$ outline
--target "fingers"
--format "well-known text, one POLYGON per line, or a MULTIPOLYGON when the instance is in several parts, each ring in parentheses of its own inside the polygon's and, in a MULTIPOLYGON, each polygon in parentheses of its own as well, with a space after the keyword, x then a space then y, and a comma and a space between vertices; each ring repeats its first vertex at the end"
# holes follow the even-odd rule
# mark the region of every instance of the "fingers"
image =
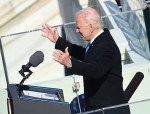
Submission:
POLYGON ((42 25, 42 27, 41 32, 42 30, 42 36, 44 37, 48 37, 48 35, 49 29, 48 29, 46 24, 42 25))
POLYGON ((65 48, 65 53, 68 53, 68 47, 65 48))
POLYGON ((54 52, 59 55, 63 55, 65 53, 60 50, 57 50, 55 51, 54 52))
POLYGON ((42 26, 42 30, 41 28, 42 34, 42 36, 47 38, 54 43, 56 43, 56 41, 57 41, 59 37, 59 34, 56 27, 55 29, 48 25, 49 24, 45 24, 43 25, 42 26))
POLYGON ((42 33, 43 31, 42 35, 43 37, 47 37, 48 31, 45 29, 41 29, 42 33))
POLYGON ((58 32, 57 28, 54 28, 54 32, 58 33, 56 32, 58 32))
POLYGON ((44 24, 43 26, 42 24, 42 31, 45 32, 51 31, 52 29, 48 24, 44 24))
POLYGON ((68 49, 70 48, 66 47, 65 49, 65 53, 69 56, 69 52, 68 49))
POLYGON ((58 38, 59 34, 57 28, 53 28, 47 24, 43 24, 45 25, 42 25, 42 27, 41 31, 43 32, 42 35, 42 36, 46 37, 53 36, 55 37, 56 35, 58 38))
POLYGON ((62 57, 64 53, 62 51, 58 50, 57 50, 53 52, 53 57, 60 59, 62 57))
POLYGON ((42 25, 42 30, 43 32, 47 31, 48 32, 49 31, 54 32, 55 30, 56 29, 52 29, 52 27, 47 24, 43 24, 45 25, 42 25))
POLYGON ((44 24, 43 26, 42 24, 42 29, 49 30, 51 30, 51 28, 48 24, 44 24))
POLYGON ((55 50, 53 53, 53 60, 54 60, 62 64, 63 65, 68 66, 66 65, 70 65, 70 57, 68 51, 68 46, 65 50, 65 53, 60 50, 55 50))
POLYGON ((67 46, 65 49, 65 53, 60 50, 56 50, 53 52, 53 56, 57 57, 58 58, 64 55, 64 54, 69 55, 68 48, 67 46))

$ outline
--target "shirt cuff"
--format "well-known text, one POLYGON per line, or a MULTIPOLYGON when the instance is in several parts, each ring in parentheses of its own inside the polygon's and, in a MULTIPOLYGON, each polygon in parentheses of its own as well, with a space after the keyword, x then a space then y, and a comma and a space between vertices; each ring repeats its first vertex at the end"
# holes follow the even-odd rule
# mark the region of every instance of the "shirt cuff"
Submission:
POLYGON ((70 65, 65 67, 69 68, 72 68, 72 64, 71 57, 70 55, 70 65))

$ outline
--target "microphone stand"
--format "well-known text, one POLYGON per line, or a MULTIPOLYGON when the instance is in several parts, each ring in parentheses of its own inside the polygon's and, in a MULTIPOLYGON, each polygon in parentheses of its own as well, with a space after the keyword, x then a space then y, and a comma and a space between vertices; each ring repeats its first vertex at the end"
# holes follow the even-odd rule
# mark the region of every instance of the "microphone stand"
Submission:
POLYGON ((33 73, 29 68, 27 69, 25 65, 22 65, 22 69, 18 72, 23 76, 23 78, 18 86, 19 95, 21 95, 22 87, 23 84, 26 79, 30 77, 29 76, 33 73), (25 75, 25 72, 27 72, 29 73, 25 75))

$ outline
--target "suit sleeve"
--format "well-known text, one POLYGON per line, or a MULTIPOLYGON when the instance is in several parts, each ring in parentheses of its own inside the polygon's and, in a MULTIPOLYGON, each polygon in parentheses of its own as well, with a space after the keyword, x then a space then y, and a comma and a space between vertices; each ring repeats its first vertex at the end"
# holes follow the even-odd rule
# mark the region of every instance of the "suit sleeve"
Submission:
POLYGON ((74 44, 71 43, 60 37, 59 37, 55 45, 55 48, 60 50, 64 52, 65 52, 65 48, 67 47, 70 49, 68 49, 70 56, 72 56, 76 59, 82 60, 82 62, 84 58, 85 48, 81 46, 74 44))
POLYGON ((106 49, 102 49, 103 51, 100 50, 99 53, 98 51, 96 56, 91 54, 90 58, 89 56, 88 58, 90 59, 86 62, 77 60, 72 60, 72 68, 70 69, 70 73, 72 74, 76 74, 81 75, 87 78, 95 79, 99 79, 106 75, 113 67, 113 54, 112 50, 111 50, 106 47, 107 48, 103 47, 106 49))

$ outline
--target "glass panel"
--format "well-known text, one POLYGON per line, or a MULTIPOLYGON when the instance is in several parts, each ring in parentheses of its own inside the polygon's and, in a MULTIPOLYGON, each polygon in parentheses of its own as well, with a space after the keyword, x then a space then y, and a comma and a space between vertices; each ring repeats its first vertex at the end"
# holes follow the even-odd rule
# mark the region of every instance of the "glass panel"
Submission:
POLYGON ((140 102, 134 103, 136 104, 132 104, 128 105, 130 106, 131 113, 134 114, 149 114, 150 110, 149 105, 150 107, 150 99, 146 100, 144 100, 140 102))
POLYGON ((150 99, 146 99, 148 100, 145 100, 134 102, 128 104, 114 105, 116 106, 104 107, 104 108, 91 111, 89 111, 81 113, 76 113, 79 114, 149 114, 150 108, 149 109, 150 103, 150 99))
MULTIPOLYGON (((6 87, 7 84, 6 84, 6 77, 5 77, 5 73, 4 73, 3 59, 2 59, 2 55, 1 55, 2 54, 2 47, 1 44, 0 44, 0 53, 1 53, 0 55, 0 90, 6 87)), ((1 43, 1 42, 0 43, 1 43)))
POLYGON ((69 42, 76 44, 81 45, 85 47, 87 43, 86 41, 84 42, 81 37, 79 33, 76 32, 76 23, 72 23, 74 24, 65 25, 64 27, 66 38, 69 42))
POLYGON ((104 108, 104 113, 102 114, 112 114, 110 113, 115 114, 131 114, 129 113, 134 114, 149 114, 150 108, 149 109, 150 103, 150 99, 146 100, 144 100, 135 102, 129 103, 130 113, 128 112, 129 110, 128 109, 128 105, 126 104, 122 104, 122 107, 121 105, 119 106, 120 105, 110 107, 104 108))
POLYGON ((1 89, 0 92, 0 114, 8 114, 7 105, 7 90, 5 89, 1 89))
MULTIPOLYGON (((42 51, 44 54, 44 61, 38 66, 36 68, 32 67, 29 69, 34 72, 33 73, 31 77, 25 82, 30 83, 32 83, 39 82, 51 79, 59 78, 60 77, 64 77, 64 67, 52 59, 52 54, 55 48, 54 43, 50 42, 47 38, 42 37, 42 32, 40 31, 36 31, 32 32, 24 33, 21 34, 11 35, 7 37, 3 37, 2 40, 3 47, 8 73, 9 82, 12 83, 20 83, 21 79, 23 78, 19 73, 18 71, 21 70, 22 65, 26 65, 29 61, 29 58, 37 51, 42 51)), ((58 27, 59 32, 60 31, 60 27, 58 27)))
POLYGON ((104 9, 107 9, 103 11, 107 12, 105 13, 107 14, 101 16, 108 16, 120 14, 121 13, 117 11, 119 10, 123 13, 131 12, 133 11, 145 9, 147 5, 145 1, 146 0, 98 0, 98 1, 96 0, 92 2, 93 1, 89 0, 90 6, 92 6, 98 8, 100 4, 100 6, 104 9), (114 13, 107 11, 108 6, 110 9, 111 7, 111 9, 113 12, 114 13))
MULTIPOLYGON (((146 31, 145 24, 144 20, 143 13, 142 9, 146 8, 146 3, 142 0, 120 0, 120 4, 124 5, 123 6, 119 6, 115 0, 92 0, 81 2, 80 3, 81 7, 82 6, 87 3, 88 4, 87 7, 90 6, 92 6, 97 9, 97 10, 101 15, 103 20, 104 26, 104 28, 108 28, 118 45, 119 45, 122 56, 122 64, 128 64, 133 63, 139 58, 143 61, 149 61, 150 59, 150 53, 148 41, 146 31), (138 54, 139 57, 134 58, 135 54, 138 54), (117 35, 115 34, 118 33, 117 35)), ((74 43, 80 44, 84 46, 87 44, 80 40, 81 39, 79 35, 75 33, 75 25, 72 23, 66 23, 65 29, 66 35, 68 40, 74 43)))
POLYGON ((128 104, 120 104, 122 105, 117 105, 103 108, 104 112, 104 114, 130 114, 130 112, 131 112, 129 107, 128 104))
MULTIPOLYGON (((145 0, 120 0, 120 1, 122 8, 123 11, 138 10, 140 10, 146 8, 147 4, 146 4, 145 0), (127 6, 130 5, 131 9, 127 6), (128 10, 128 8, 129 8, 129 9, 128 10)), ((115 0, 117 1, 119 0, 115 0)))
POLYGON ((95 110, 89 111, 78 113, 76 114, 104 114, 103 109, 99 109, 95 110))
MULTIPOLYGON (((150 54, 146 32, 142 9, 146 8, 145 0, 119 0, 102 0, 81 0, 77 1, 73 1, 73 3, 67 11, 65 6, 61 16, 64 20, 64 28, 58 27, 59 30, 65 38, 69 41, 73 43, 78 43, 84 46, 87 43, 82 41, 78 33, 75 32, 76 26, 74 20, 74 16, 75 12, 82 8, 88 7, 88 6, 96 8, 101 15, 104 23, 104 27, 108 27, 111 33, 118 45, 122 55, 123 72, 123 76, 129 76, 124 78, 124 86, 129 82, 135 72, 142 71, 145 75, 144 79, 142 83, 134 95, 133 99, 130 99, 133 101, 144 98, 149 98, 149 91, 146 90, 149 84, 150 68, 149 66, 150 54), (69 15, 63 17, 63 12, 69 15), (139 95, 144 92, 144 95, 139 95), (70 17, 69 20, 65 18, 70 17), (69 13, 65 12, 70 11, 69 13)), ((37 83, 60 77, 64 77, 64 67, 58 63, 54 62, 52 59, 52 53, 54 49, 54 44, 49 41, 45 38, 42 38, 40 29, 23 33, 13 34, 7 36, 8 33, 20 32, 25 30, 29 30, 33 28, 40 28, 43 23, 47 22, 51 25, 62 26, 61 23, 62 23, 59 12, 58 4, 54 1, 45 0, 44 2, 40 1, 34 0, 34 2, 26 2, 25 8, 27 8, 23 14, 23 12, 19 15, 15 12, 15 15, 18 15, 15 19, 9 18, 5 15, 3 19, 6 22, 1 21, 0 26, 4 26, 6 24, 6 27, 0 30, 0 32, 4 34, 7 33, 5 37, 2 37, 2 41, 6 63, 8 70, 8 74, 10 83, 18 83, 21 81, 22 77, 18 72, 21 68, 22 65, 26 65, 29 61, 30 56, 38 50, 40 50, 45 54, 44 62, 40 64, 37 68, 30 68, 33 72, 32 76, 24 83, 28 84, 33 83, 37 83), (6 23, 9 19, 12 19, 10 23, 6 23), (51 5, 52 2, 56 5, 51 5), (26 6, 28 3, 29 7, 26 6), (4 19, 5 17, 8 19, 4 19)), ((141 102, 143 103, 131 104, 130 105, 131 112, 136 114, 141 113, 140 108, 142 107, 142 114, 144 114, 143 112, 149 112, 147 107, 144 105, 149 106, 149 102, 141 102)), ((0 67, 0 89, 5 88, 6 84, 3 67, 2 65, 0 67)), ((22 4, 26 1, 17 2, 13 4, 22 4)), ((105 113, 108 111, 113 109, 104 108, 105 113)), ((93 112, 102 112, 101 110, 97 110, 93 112)), ((62 2, 70 1, 71 0, 66 0, 62 2)), ((23 11, 21 10, 17 9, 16 11, 23 11)), ((8 12, 9 9, 4 11, 8 12)), ((1 57, 0 63, 2 64, 1 57)), ((90 111, 85 113, 91 113, 90 111)))
MULTIPOLYGON (((139 11, 131 12, 125 13, 127 14, 122 14, 110 17, 106 19, 109 20, 109 24, 106 24, 104 23, 107 28, 111 29, 112 33, 114 30, 114 37, 116 32, 117 29, 121 30, 122 34, 127 42, 129 47, 127 51, 127 47, 126 50, 127 52, 131 50, 137 53, 145 59, 150 60, 150 52, 149 47, 148 40, 146 32, 144 19, 143 17, 143 13, 140 9, 139 11), (111 23, 111 27, 109 27, 110 25, 111 23), (112 27, 113 25, 113 29, 112 27)), ((105 19, 104 17, 104 22, 106 22, 105 19)), ((112 11, 111 9, 108 10, 112 11)))

